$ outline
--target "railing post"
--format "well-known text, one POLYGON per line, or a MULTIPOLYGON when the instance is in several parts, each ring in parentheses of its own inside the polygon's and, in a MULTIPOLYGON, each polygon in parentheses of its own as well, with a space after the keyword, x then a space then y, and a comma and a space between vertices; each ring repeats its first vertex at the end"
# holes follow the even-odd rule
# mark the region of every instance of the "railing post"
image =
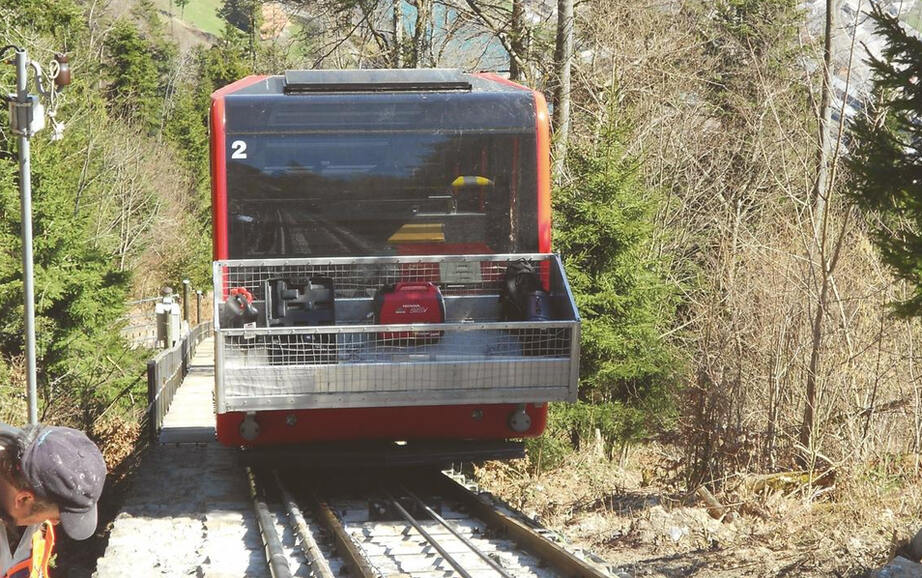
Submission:
POLYGON ((197 289, 196 294, 196 325, 198 326, 201 322, 201 307, 202 291, 197 289))
POLYGON ((185 336, 184 334, 181 350, 181 360, 182 370, 180 375, 184 377, 188 373, 188 369, 191 361, 192 351, 192 334, 191 329, 185 336))
POLYGON ((183 297, 182 301, 183 305, 183 319, 188 325, 190 321, 189 318, 189 310, 190 288, 190 279, 182 279, 183 289, 183 297))
POLYGON ((158 416, 159 412, 157 401, 158 387, 159 380, 158 377, 158 365, 155 359, 151 359, 147 363, 148 391, 150 435, 152 443, 156 443, 159 432, 158 416))
POLYGON ((206 330, 210 329, 210 325, 199 324, 181 336, 179 340, 171 347, 161 352, 147 362, 148 392, 150 432, 152 443, 157 443, 163 424, 165 416, 172 404, 176 391, 187 374, 197 345, 200 339, 207 334, 206 330))

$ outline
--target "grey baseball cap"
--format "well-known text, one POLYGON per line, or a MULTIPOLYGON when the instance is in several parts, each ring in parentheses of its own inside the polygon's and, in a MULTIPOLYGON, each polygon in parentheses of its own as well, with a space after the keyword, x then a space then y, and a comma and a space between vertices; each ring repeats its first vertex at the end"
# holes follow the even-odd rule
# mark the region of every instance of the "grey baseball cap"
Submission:
POLYGON ((23 473, 37 494, 57 504, 60 511, 60 524, 67 535, 76 540, 82 540, 94 535, 97 523, 97 503, 102 492, 107 470, 102 454, 94 443, 81 431, 67 427, 45 426, 27 426, 22 430, 23 452, 21 463, 23 473))

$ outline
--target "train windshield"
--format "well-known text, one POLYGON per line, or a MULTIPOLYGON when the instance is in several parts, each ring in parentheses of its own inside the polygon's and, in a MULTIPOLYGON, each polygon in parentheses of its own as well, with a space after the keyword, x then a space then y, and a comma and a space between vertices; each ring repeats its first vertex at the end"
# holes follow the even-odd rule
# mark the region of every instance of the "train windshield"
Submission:
POLYGON ((268 258, 287 257, 532 252, 538 249, 535 139, 533 134, 392 131, 388 132, 339 133, 249 134, 228 137, 227 163, 229 244, 229 258, 268 258))

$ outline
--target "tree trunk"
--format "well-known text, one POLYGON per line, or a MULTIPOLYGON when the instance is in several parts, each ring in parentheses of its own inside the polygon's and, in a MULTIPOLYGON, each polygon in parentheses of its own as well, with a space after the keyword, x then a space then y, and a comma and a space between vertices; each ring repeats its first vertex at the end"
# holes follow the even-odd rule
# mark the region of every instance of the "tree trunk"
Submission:
POLYGON ((799 440, 805 451, 812 453, 814 441, 817 394, 817 377, 820 370, 822 341, 824 333, 824 320, 828 297, 831 272, 828 262, 827 246, 828 194, 830 189, 828 180, 831 145, 831 87, 833 76, 833 47, 836 15, 839 1, 835 0, 826 0, 826 13, 824 47, 824 66, 818 114, 819 124, 817 138, 817 172, 812 193, 813 213, 813 245, 811 262, 813 267, 819 267, 820 284, 812 326, 811 341, 811 354, 805 384, 805 405, 799 440))
POLYGON ((418 68, 422 68, 426 66, 426 56, 429 51, 429 25, 431 17, 432 0, 416 0, 417 13, 414 32, 413 59, 413 67, 418 68))
POLYGON ((818 246, 821 240, 822 230, 825 225, 825 207, 827 199, 829 159, 832 140, 831 131, 832 127, 831 86, 834 76, 833 65, 833 47, 836 13, 838 8, 839 0, 826 0, 826 14, 823 62, 824 66, 818 114, 817 153, 817 171, 812 193, 814 209, 814 237, 818 246))
POLYGON ((510 42, 512 49, 510 52, 509 64, 510 68, 510 79, 517 82, 523 79, 525 72, 522 68, 520 62, 523 58, 525 51, 524 0, 512 0, 512 8, 510 24, 510 42))
POLYGON ((512 9, 512 15, 509 22, 494 20, 484 9, 477 0, 466 0, 467 5, 473 14, 499 41, 509 55, 510 63, 510 79, 515 80, 524 80, 528 73, 528 66, 526 57, 527 47, 527 38, 524 14, 524 0, 513 0, 512 9))
POLYGON ((567 151, 570 119, 571 65, 573 49, 573 0, 558 0, 558 12, 555 55, 555 67, 557 74, 557 82, 554 95, 554 120, 553 124, 555 142, 554 181, 559 184, 563 173, 567 151))
POLYGON ((256 27, 257 17, 256 12, 259 8, 258 0, 254 0, 248 5, 249 35, 249 49, 251 61, 251 66, 255 67, 256 57, 256 36, 257 32, 256 27))
POLYGON ((402 0, 393 0, 393 41, 392 68, 402 68, 403 64, 402 59, 402 49, 404 32, 403 30, 402 7, 402 0))

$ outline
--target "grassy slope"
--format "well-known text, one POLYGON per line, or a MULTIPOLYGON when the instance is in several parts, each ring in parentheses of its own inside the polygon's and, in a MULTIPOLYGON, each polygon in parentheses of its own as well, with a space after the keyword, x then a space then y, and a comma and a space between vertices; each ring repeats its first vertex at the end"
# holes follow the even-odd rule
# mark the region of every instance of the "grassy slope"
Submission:
MULTIPOLYGON (((215 14, 221 5, 221 0, 189 0, 188 4, 184 9, 182 13, 182 20, 190 25, 203 31, 218 36, 223 32, 224 22, 215 14)), ((171 9, 170 4, 170 0, 155 0, 155 3, 158 8, 169 12, 171 9)), ((172 9, 172 14, 179 19, 180 12, 179 8, 173 4, 172 9)))

